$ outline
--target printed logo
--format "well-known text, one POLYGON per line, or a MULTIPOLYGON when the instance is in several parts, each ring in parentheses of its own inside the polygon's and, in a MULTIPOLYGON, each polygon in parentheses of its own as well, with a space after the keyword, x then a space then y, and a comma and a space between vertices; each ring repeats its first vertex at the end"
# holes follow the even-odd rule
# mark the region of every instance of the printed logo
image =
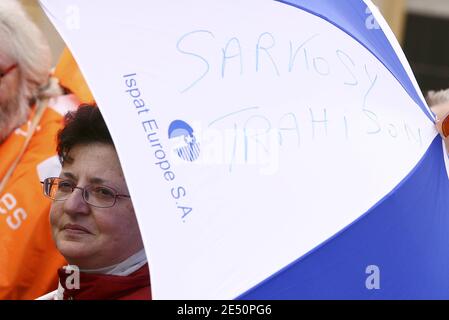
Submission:
POLYGON ((199 157, 200 151, 199 143, 197 142, 195 137, 194 132, 191 126, 185 122, 181 120, 174 120, 170 125, 168 131, 168 135, 169 139, 173 141, 175 147, 174 151, 180 158, 186 161, 195 161, 199 157))

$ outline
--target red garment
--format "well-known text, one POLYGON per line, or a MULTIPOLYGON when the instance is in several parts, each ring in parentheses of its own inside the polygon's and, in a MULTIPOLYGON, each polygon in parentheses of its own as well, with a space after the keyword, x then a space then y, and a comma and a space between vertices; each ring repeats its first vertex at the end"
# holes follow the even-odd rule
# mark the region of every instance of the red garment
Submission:
POLYGON ((64 289, 64 300, 151 300, 151 291, 148 264, 146 264, 133 273, 127 276, 121 276, 85 273, 81 272, 79 275, 79 289, 67 289, 67 284, 72 284, 73 273, 67 272, 62 267, 58 271, 60 283, 64 289), (72 278, 67 280, 71 275, 72 278))

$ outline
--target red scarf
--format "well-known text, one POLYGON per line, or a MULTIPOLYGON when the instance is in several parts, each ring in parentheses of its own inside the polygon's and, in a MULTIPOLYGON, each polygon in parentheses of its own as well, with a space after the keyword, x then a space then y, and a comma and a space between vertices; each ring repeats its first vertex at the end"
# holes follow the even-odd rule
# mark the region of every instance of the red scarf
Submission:
POLYGON ((67 272, 62 267, 58 271, 60 283, 64 289, 64 300, 151 300, 151 292, 148 265, 147 263, 138 270, 127 276, 121 276, 98 274, 80 273, 80 289, 67 289, 66 284, 71 281, 66 281, 72 274, 67 272))

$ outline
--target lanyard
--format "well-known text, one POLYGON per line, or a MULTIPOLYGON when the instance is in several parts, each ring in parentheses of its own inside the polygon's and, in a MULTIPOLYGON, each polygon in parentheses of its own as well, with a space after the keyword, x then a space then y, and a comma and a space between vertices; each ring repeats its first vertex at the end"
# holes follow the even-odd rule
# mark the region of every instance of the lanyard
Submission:
POLYGON ((48 103, 48 98, 46 98, 37 100, 35 113, 32 119, 30 128, 29 129, 24 143, 17 157, 11 165, 2 179, 0 183, 0 195, 6 186, 6 185, 13 173, 18 164, 22 158, 30 142, 43 115, 48 103))

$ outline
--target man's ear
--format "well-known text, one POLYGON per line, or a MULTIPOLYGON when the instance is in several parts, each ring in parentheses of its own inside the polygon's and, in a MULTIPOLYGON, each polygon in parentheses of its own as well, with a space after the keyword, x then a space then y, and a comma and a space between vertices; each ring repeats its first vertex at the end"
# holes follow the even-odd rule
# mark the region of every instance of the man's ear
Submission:
POLYGON ((443 138, 446 148, 447 151, 449 151, 449 136, 448 138, 444 138, 442 131, 442 122, 445 117, 449 114, 449 101, 444 102, 430 107, 432 112, 434 113, 437 118, 436 124, 435 125, 438 132, 443 138))
POLYGON ((430 104, 430 108, 437 118, 437 119, 442 120, 449 112, 449 99, 448 101, 440 103, 441 104, 431 105, 430 104))

